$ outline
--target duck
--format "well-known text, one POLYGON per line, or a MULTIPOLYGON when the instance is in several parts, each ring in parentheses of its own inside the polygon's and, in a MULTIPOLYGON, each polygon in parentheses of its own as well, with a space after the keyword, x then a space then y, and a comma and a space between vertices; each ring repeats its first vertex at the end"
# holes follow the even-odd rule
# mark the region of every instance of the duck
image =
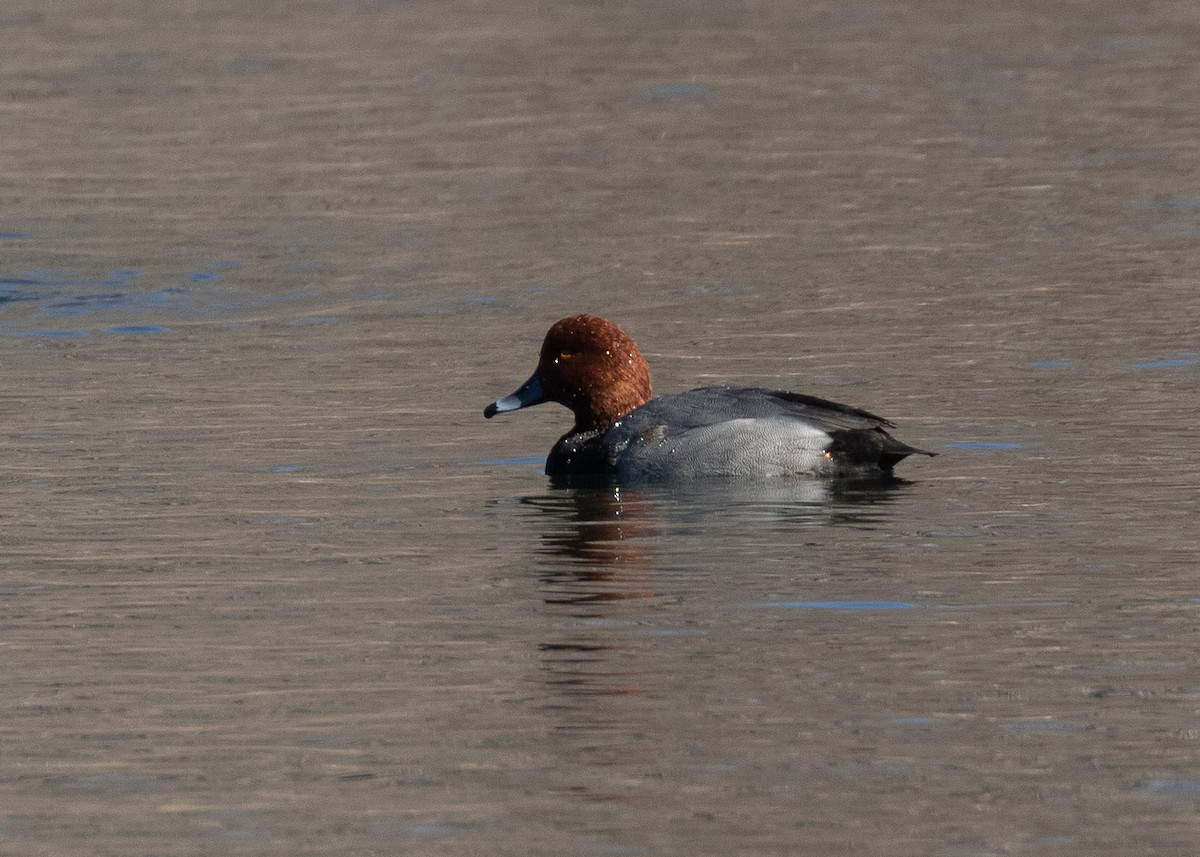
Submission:
POLYGON ((649 366, 632 338, 612 321, 585 312, 556 321, 544 337, 536 370, 516 391, 485 406, 485 418, 549 402, 561 404, 574 413, 574 426, 553 445, 545 463, 545 474, 557 483, 579 478, 612 480, 621 483, 684 481, 716 477, 759 479, 790 476, 847 478, 891 477, 896 464, 910 455, 935 455, 897 440, 889 431, 894 423, 859 408, 803 394, 760 387, 708 386, 653 398, 649 366))

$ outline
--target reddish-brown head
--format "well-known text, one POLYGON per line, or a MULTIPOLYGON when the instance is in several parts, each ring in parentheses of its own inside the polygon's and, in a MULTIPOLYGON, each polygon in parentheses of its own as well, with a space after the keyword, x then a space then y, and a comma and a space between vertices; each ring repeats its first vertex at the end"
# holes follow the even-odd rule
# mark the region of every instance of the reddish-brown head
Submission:
POLYGON ((557 402, 569 408, 575 415, 575 431, 586 431, 610 425, 650 400, 652 394, 648 366, 633 340, 612 322, 588 313, 561 319, 551 327, 543 343, 537 370, 527 383, 514 394, 488 406, 485 416, 549 401, 557 402))

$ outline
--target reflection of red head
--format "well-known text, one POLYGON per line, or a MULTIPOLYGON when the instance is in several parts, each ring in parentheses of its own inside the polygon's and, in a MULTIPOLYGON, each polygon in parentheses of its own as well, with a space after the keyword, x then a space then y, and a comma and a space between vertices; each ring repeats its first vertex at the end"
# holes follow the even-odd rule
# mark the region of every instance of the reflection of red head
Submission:
POLYGON ((576 518, 565 532, 546 538, 555 553, 568 556, 582 563, 571 575, 567 600, 591 602, 651 597, 654 593, 639 588, 647 561, 641 546, 644 539, 653 533, 653 507, 647 499, 638 494, 598 491, 575 491, 572 498, 576 509, 576 518))

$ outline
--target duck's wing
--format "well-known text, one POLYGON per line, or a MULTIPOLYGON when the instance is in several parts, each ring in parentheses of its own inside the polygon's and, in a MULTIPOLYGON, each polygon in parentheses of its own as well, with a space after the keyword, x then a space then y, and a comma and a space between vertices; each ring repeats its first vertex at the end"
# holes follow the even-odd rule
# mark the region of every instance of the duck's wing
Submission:
POLYGON ((897 440, 887 431, 893 423, 866 410, 808 395, 762 388, 705 387, 655 399, 628 415, 605 435, 610 447, 622 452, 631 444, 679 438, 683 435, 708 437, 711 427, 737 427, 740 432, 752 429, 760 421, 772 421, 769 437, 782 438, 779 421, 803 430, 803 437, 789 441, 809 447, 816 443, 833 463, 846 467, 874 466, 887 470, 910 454, 931 454, 897 440))
POLYGON ((763 388, 703 387, 654 399, 622 420, 635 433, 656 425, 664 425, 675 429, 686 430, 738 419, 796 419, 826 431, 892 427, 891 422, 868 411, 813 396, 763 388))
POLYGON ((810 395, 762 388, 747 388, 743 390, 737 390, 738 398, 745 398, 748 406, 753 407, 755 403, 768 413, 763 416, 788 416, 808 421, 823 428, 832 430, 845 429, 863 429, 895 426, 891 421, 863 409, 810 395))

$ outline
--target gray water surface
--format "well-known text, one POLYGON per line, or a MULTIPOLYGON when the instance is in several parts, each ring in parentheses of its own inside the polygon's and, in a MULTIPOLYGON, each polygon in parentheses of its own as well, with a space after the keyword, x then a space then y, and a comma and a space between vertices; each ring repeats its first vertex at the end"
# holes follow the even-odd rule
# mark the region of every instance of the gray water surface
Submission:
POLYGON ((0 853, 16 855, 385 854, 456 855, 1194 855, 1200 836, 1200 470, 1195 445, 1200 356, 1197 10, 1189 4, 717 3, 88 3, 73 1, 1 11, 0 383, 0 853), (836 486, 800 480, 633 491, 551 489, 540 463, 571 418, 551 405, 484 422, 481 408, 528 377, 548 324, 580 310, 610 316, 640 342, 660 393, 708 383, 766 384, 848 402, 895 419, 899 438, 940 454, 903 463, 888 486, 836 486))

